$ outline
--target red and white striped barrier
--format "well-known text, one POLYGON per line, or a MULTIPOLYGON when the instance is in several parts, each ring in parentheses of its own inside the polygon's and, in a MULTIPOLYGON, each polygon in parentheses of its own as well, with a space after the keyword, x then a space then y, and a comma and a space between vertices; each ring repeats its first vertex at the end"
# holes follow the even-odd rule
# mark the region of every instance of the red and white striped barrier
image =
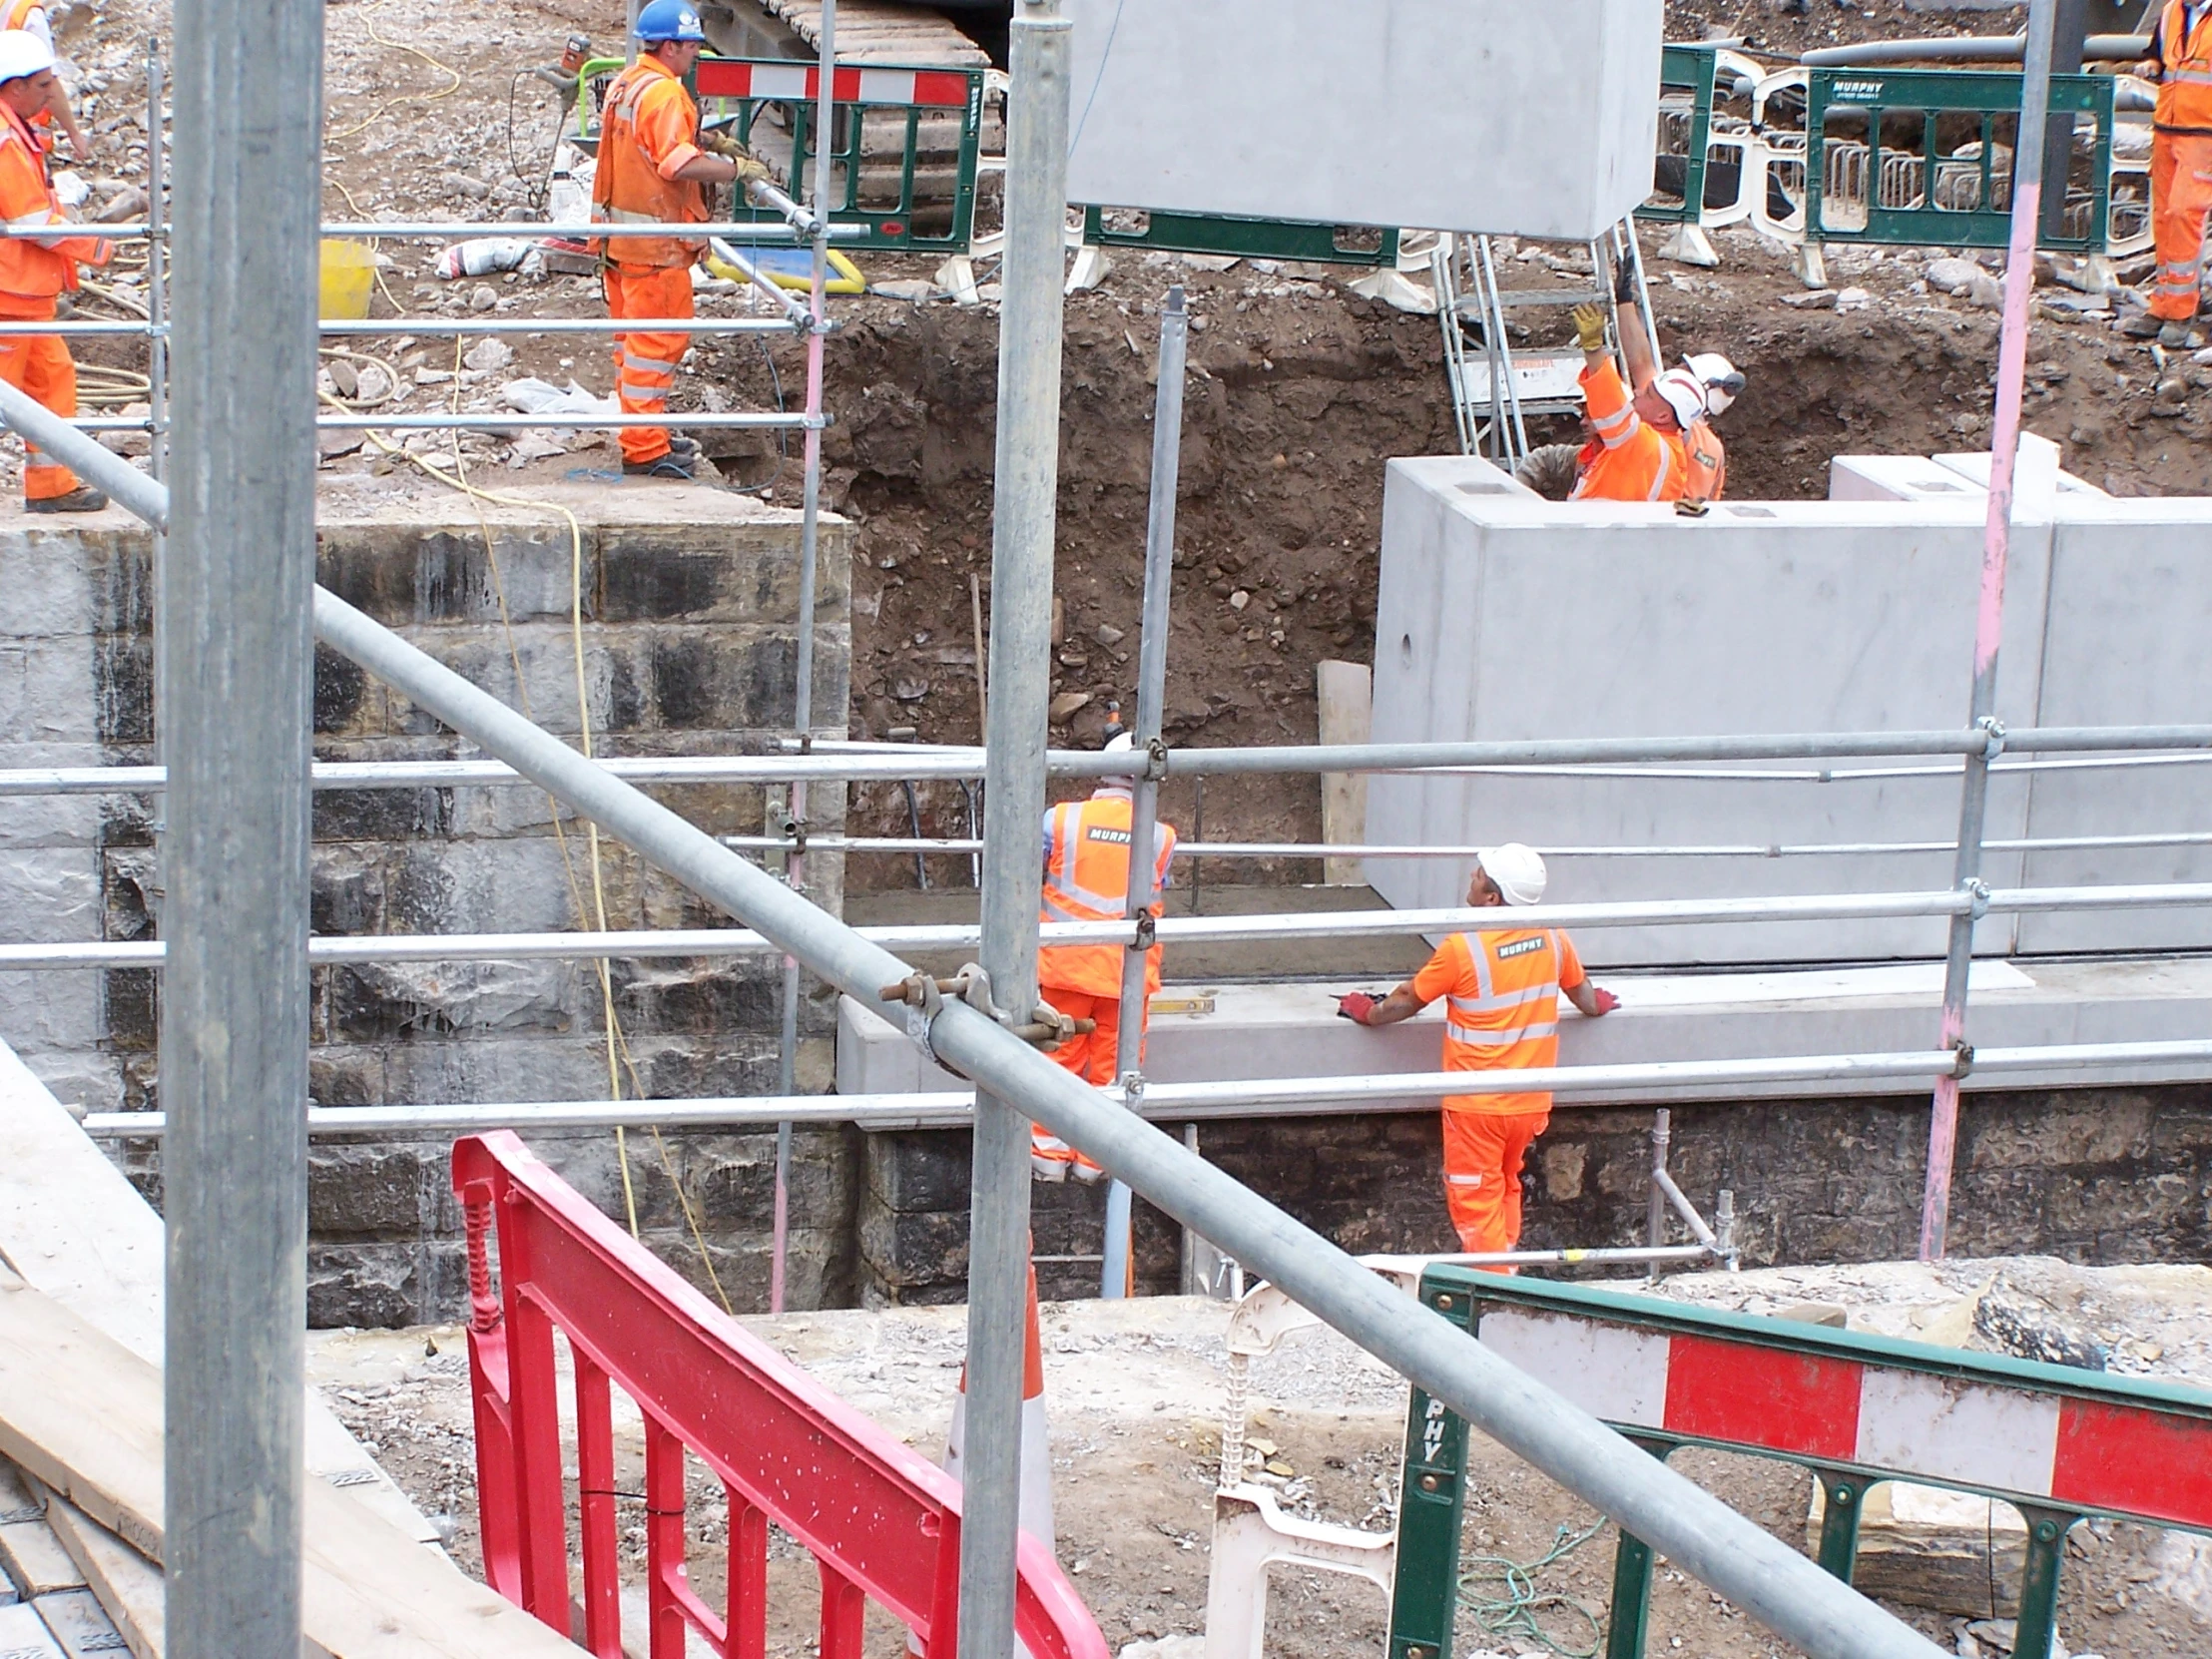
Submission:
POLYGON ((1959 1366, 1915 1366, 1807 1353, 1801 1345, 1771 1346, 1485 1302, 1479 1315, 1479 1341, 1606 1422, 1959 1486, 1989 1489, 2067 1507, 2212 1530, 2212 1411, 2162 1406, 2158 1399, 2118 1400, 2107 1390, 1961 1374, 1959 1366))
MULTIPOLYGON (((840 104, 965 108, 970 94, 970 76, 963 72, 886 68, 840 67, 834 72, 833 97, 840 104)), ((704 98, 768 99, 815 102, 820 84, 820 67, 801 62, 781 64, 702 58, 696 69, 697 91, 704 98)))

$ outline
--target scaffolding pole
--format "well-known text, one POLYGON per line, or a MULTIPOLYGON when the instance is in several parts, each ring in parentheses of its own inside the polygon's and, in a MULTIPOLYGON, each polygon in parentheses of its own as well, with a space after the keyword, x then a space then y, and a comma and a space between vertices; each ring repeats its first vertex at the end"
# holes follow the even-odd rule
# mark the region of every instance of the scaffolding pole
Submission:
MULTIPOLYGON (((819 547, 827 313, 828 254, 834 85, 835 0, 823 0, 820 17, 816 153, 813 184, 813 234, 807 345, 807 428, 803 487, 802 540, 795 674, 794 726, 803 752, 813 741, 813 675, 819 547)), ((786 1302, 792 1126, 784 1121, 777 1129, 772 1240, 771 1312, 781 1315, 786 1302)), ((780 991, 779 1092, 788 1098, 796 1093, 801 975, 797 957, 785 955, 780 991)), ((807 783, 803 778, 789 787, 788 821, 803 838, 808 812, 807 783)), ((805 890, 805 850, 795 848, 786 861, 786 879, 795 890, 805 890)))
MULTIPOLYGON (((1162 312, 1140 635, 1138 697, 1132 749, 1150 759, 1162 732, 1188 325, 1183 288, 1172 285, 1162 312)), ((1156 898, 1157 770, 1150 765, 1134 779, 1125 913, 1138 929, 1124 950, 1115 1072, 1126 1099, 1134 1108, 1144 1089, 1141 1065, 1148 1004, 1149 929, 1142 925, 1156 898)), ((1128 1186, 1117 1180, 1108 1185, 1100 1295, 1116 1300, 1128 1294, 1132 1277, 1132 1199, 1128 1186)))
MULTIPOLYGON (((1039 827, 1045 803, 1063 316, 1065 192, 1071 26, 1056 0, 1017 0, 1011 22, 989 649, 981 910, 982 960, 997 1008, 1026 1024, 1037 1002, 1036 956, 1041 883, 1039 827)), ((973 1133, 958 1659, 1012 1659, 1029 1263, 1030 1123, 1022 1091, 979 1089, 973 1133)))
MULTIPOLYGON (((2014 161, 2010 231, 1999 353, 1979 597, 1976 614, 1969 723, 1986 734, 1985 747, 1964 757, 1954 884, 1978 902, 1950 919, 1939 1044, 1962 1050, 1974 927, 1986 889, 1981 872, 1989 763, 2001 752, 2003 732, 1994 712, 2028 329, 2057 0, 2031 0, 2014 161)), ((1950 1188, 1956 1141, 1958 1086, 1955 1075, 1937 1078, 1933 1098, 1920 1250, 1922 1261, 1937 1261, 1945 1255, 1950 1188)))
POLYGON ((159 698, 170 777, 165 862, 168 969, 163 986, 161 1096, 173 1123, 162 1168, 167 1236, 165 1505, 168 1652, 176 1659, 297 1659, 301 1646, 308 994, 310 608, 315 573, 313 404, 322 8, 279 0, 203 0, 178 8, 173 508, 163 606, 166 650, 159 698))

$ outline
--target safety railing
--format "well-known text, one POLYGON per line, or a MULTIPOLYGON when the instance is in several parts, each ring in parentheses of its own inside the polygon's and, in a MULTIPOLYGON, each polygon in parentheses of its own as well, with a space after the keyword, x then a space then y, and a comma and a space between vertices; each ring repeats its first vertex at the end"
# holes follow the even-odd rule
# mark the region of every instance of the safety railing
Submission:
MULTIPOLYGON (((2090 1516, 2212 1533, 2212 1391, 1717 1311, 1583 1287, 1518 1281, 1450 1265, 1434 1265, 1420 1275, 1419 1302, 1662 1459, 1689 1445, 1784 1459, 1813 1471, 1824 1502, 1816 1555, 1827 1572, 1851 1582, 1867 1490, 1888 1480, 1945 1487, 2012 1504, 2028 1524, 2013 1659, 2050 1659, 2068 1531, 2090 1516)), ((1448 1659, 1455 1623, 1461 1524, 1466 1490, 1465 1421, 1417 1386, 1411 1396, 1402 1464, 1389 1659, 1448 1659)), ((1638 1659, 1644 1653, 1653 1550, 1624 1528, 1617 1550, 1605 1659, 1638 1659)))
MULTIPOLYGON (((840 248, 913 253, 965 253, 973 236, 986 73, 980 69, 873 65, 838 67, 833 76, 834 109, 830 150, 833 174, 830 216, 840 248)), ((697 64, 693 82, 707 120, 728 122, 735 137, 790 181, 804 177, 814 164, 821 68, 805 61, 731 59, 708 55, 697 64)), ((580 72, 587 96, 578 99, 577 137, 593 143, 607 88, 622 60, 594 60, 580 72)), ((754 221, 773 225, 773 213, 757 209, 754 221)))
POLYGON ((1381 268, 1396 266, 1402 236, 1396 229, 1332 225, 1231 216, 1095 207, 1084 208, 1083 240, 1089 247, 1381 268))
MULTIPOLYGON (((916 1653, 946 1659, 957 1650, 960 1485, 750 1334, 623 1233, 507 1133, 456 1142, 451 1177, 466 1223, 471 1308, 468 1340, 485 1572, 495 1589, 564 1635, 570 1633, 572 1588, 580 1577, 584 1646, 607 1659, 624 1654, 620 1541, 624 1506, 642 1502, 616 1432, 616 1390, 642 1419, 644 1561, 651 1659, 681 1659, 694 1632, 722 1659, 758 1659, 767 1649, 769 1527, 777 1528, 812 1553, 822 1578, 821 1659, 861 1659, 864 1605, 871 1601, 910 1629, 916 1653), (724 1605, 711 1608, 692 1584, 692 1515, 711 1505, 727 1528, 724 1605), (570 1555, 557 1344, 565 1344, 572 1366, 579 1554, 570 1555), (686 1466, 696 1458, 720 1491, 707 1505, 695 1504, 686 1466)), ((1025 1533, 1020 1540, 1015 1629, 1035 1659, 1106 1659, 1106 1641, 1046 1546, 1025 1533)))

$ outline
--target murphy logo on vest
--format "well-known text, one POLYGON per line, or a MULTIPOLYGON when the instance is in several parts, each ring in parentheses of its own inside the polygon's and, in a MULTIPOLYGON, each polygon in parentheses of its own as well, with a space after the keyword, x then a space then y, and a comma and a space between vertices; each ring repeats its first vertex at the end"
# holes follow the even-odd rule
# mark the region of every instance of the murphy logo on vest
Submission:
POLYGON ((1097 827, 1087 827, 1085 830, 1086 839, 1123 844, 1129 844, 1132 833, 1128 830, 1097 827))
POLYGON ((1494 951, 1494 955, 1500 960, 1524 954, 1542 947, 1548 942, 1544 935, 1538 935, 1499 947, 1494 951))

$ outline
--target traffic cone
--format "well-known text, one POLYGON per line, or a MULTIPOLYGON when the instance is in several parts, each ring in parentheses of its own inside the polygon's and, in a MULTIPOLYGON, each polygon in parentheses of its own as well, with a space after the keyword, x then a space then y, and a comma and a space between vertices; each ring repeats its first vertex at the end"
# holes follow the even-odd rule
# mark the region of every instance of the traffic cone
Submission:
MULTIPOLYGON (((1024 1380, 1021 1425, 1019 1524, 1051 1549, 1056 1548, 1053 1525, 1048 1418, 1045 1404, 1036 1278, 1033 1265, 1029 1272, 1026 1320, 1024 1380)), ((962 1479, 966 1374, 962 1366, 942 1468, 957 1480, 962 1479)))

